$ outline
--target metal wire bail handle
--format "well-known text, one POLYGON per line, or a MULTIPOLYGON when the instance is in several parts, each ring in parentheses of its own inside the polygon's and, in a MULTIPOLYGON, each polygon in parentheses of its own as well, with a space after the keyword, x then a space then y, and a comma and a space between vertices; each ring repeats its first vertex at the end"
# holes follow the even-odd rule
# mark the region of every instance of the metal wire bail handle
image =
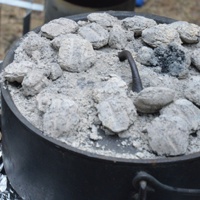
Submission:
POLYGON ((134 187, 138 192, 137 197, 136 195, 136 200, 147 200, 147 193, 148 191, 155 192, 155 189, 157 189, 170 192, 173 193, 178 193, 183 195, 196 196, 200 196, 200 189, 194 189, 178 188, 170 186, 167 185, 162 183, 155 178, 151 175, 145 172, 141 171, 134 177, 133 182, 132 182, 134 187))
POLYGON ((126 60, 127 59, 130 65, 132 76, 132 91, 135 92, 139 93, 143 88, 141 79, 135 62, 130 51, 126 50, 121 51, 123 52, 118 53, 118 56, 121 62, 126 60))

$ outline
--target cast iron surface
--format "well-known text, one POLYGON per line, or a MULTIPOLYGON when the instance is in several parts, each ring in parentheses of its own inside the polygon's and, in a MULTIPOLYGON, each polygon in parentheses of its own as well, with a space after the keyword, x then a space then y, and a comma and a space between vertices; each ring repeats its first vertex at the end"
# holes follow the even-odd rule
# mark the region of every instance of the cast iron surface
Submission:
POLYGON ((111 6, 119 4, 122 4, 128 2, 132 2, 133 4, 132 0, 103 0, 99 1, 89 0, 65 0, 63 1, 69 2, 73 4, 75 4, 88 7, 99 8, 111 6))
MULTIPOLYGON (((3 86, 1 87, 2 95, 2 121, 3 147, 3 154, 4 166, 12 186, 18 193, 22 197, 28 200, 60 200, 64 199, 69 200, 130 200, 137 196, 138 190, 133 187, 132 181, 139 171, 143 171, 151 175, 164 184, 182 188, 200 188, 200 174, 197 169, 200 169, 200 153, 165 159, 149 160, 145 160, 124 159, 102 156, 82 151, 50 138, 43 136, 42 132, 29 123, 19 112, 15 106, 7 89, 3 86)), ((186 196, 179 193, 175 194, 155 188, 155 192, 147 192, 147 200, 199 200, 198 196, 186 196)), ((18 41, 10 50, 4 60, 3 68, 13 61, 14 51, 19 43, 18 41)), ((120 19, 136 15, 135 12, 109 12, 120 19)), ((147 15, 160 23, 169 23, 174 21, 174 20, 157 16, 147 15)), ((69 18, 76 20, 82 20, 86 19, 87 14, 80 14, 82 15, 70 16, 69 18)))

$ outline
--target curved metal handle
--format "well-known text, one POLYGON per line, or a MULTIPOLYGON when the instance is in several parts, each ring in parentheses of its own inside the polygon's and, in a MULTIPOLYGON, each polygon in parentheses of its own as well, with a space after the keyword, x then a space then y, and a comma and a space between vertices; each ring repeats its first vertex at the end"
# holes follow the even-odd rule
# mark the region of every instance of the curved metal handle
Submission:
POLYGON ((138 196, 138 200, 146 200, 146 195, 148 191, 155 191, 155 189, 164 190, 173 193, 179 193, 183 195, 198 196, 200 196, 200 189, 192 189, 182 188, 178 188, 164 184, 159 181, 154 177, 145 172, 139 172, 134 178, 132 183, 133 183, 134 188, 139 191, 138 196))
POLYGON ((132 75, 132 91, 136 92, 140 92, 143 89, 142 84, 138 70, 135 62, 131 54, 128 50, 123 50, 122 52, 118 53, 118 58, 119 56, 120 61, 124 61, 124 60, 128 59, 129 64, 130 64, 132 75))

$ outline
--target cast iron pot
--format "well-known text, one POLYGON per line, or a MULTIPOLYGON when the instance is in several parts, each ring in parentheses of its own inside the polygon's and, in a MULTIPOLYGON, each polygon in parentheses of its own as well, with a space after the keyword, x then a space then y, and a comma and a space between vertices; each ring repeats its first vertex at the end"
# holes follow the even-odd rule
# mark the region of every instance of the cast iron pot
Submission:
POLYGON ((129 11, 133 11, 135 7, 135 0, 99 0, 101 1, 93 0, 45 0, 45 22, 47 22, 54 19, 65 16, 73 15, 83 13, 94 12, 103 10, 103 11, 107 10, 107 11, 111 10, 120 11, 118 10, 129 11))
MULTIPOLYGON (((41 131, 36 128, 23 117, 17 109, 13 102, 8 90, 2 85, 1 89, 2 95, 2 127, 3 141, 2 139, 4 167, 12 186, 22 198, 29 200, 129 200, 134 199, 147 200, 200 200, 200 153, 195 153, 190 155, 163 159, 151 160, 143 159, 145 160, 126 159, 102 156, 82 151, 43 135, 41 131)), ((4 60, 3 64, 3 68, 12 62, 15 50, 19 44, 18 41, 9 51, 4 60)), ((120 19, 127 17, 135 16, 135 12, 109 12, 120 19)), ((172 23, 174 20, 158 16, 148 15, 146 16, 153 19, 160 23, 172 23)), ((87 13, 68 17, 75 20, 86 20, 87 13)))

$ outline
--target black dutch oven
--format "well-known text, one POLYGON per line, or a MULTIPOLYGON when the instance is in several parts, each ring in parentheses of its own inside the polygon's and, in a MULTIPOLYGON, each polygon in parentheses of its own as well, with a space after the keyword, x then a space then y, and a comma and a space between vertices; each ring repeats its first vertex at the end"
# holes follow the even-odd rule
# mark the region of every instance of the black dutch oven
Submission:
MULTIPOLYGON (((23 117, 17 109, 13 102, 9 92, 2 84, 1 90, 2 108, 2 117, 1 121, 3 138, 2 142, 3 148, 3 153, 4 167, 12 186, 22 198, 29 200, 129 200, 133 199, 138 200, 200 200, 200 153, 177 157, 152 160, 143 159, 143 160, 117 158, 98 155, 79 150, 48 137, 45 137, 41 131, 36 128, 23 117)), ((3 64, 3 68, 12 62, 15 50, 19 44, 18 41, 9 51, 4 60, 3 64)), ((153 19, 160 23, 170 23, 175 21, 171 19, 152 15, 142 15, 153 19)), ((108 12, 112 15, 122 19, 126 17, 134 16, 135 12, 108 12)), ((74 20, 86 20, 87 13, 68 17, 74 20)))

